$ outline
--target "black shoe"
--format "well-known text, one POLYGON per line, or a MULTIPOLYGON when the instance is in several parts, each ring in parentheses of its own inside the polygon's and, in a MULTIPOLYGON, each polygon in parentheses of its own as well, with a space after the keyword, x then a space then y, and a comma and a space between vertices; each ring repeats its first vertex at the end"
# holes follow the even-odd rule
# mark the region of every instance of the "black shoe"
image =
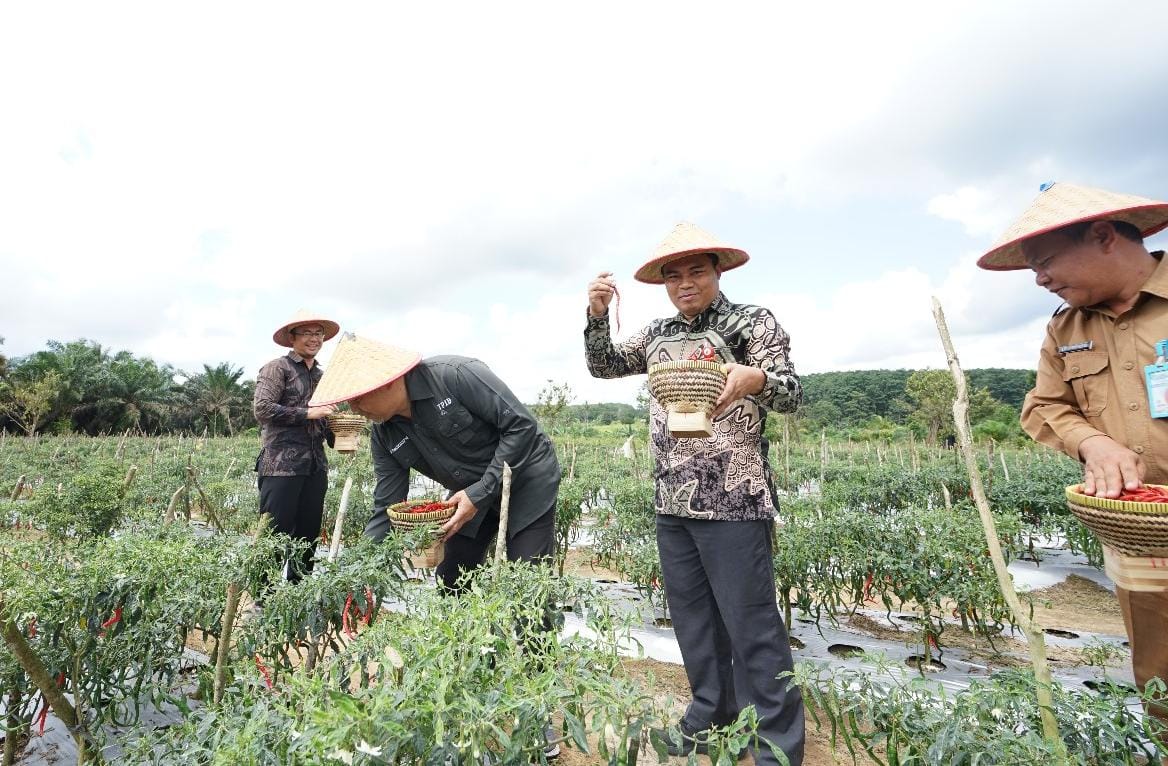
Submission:
MULTIPOLYGON (((709 755, 708 730, 691 731, 683 720, 674 728, 667 729, 661 728, 651 728, 650 733, 651 742, 660 742, 664 744, 667 754, 673 757, 687 756, 694 752, 704 755, 709 755)), ((737 761, 743 759, 748 751, 744 748, 736 754, 737 761)))
POLYGON ((559 738, 554 728, 550 726, 545 728, 545 743, 544 755, 546 759, 550 760, 559 757, 561 750, 558 741, 559 738))

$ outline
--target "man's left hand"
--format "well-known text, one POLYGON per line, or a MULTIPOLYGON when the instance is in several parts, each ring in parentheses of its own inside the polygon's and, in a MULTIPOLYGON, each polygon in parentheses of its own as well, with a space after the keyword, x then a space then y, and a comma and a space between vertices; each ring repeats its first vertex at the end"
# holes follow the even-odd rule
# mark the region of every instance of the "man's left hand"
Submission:
POLYGON ((447 522, 440 527, 441 539, 443 543, 455 534, 476 515, 477 509, 464 490, 460 490, 449 498, 449 501, 457 503, 456 511, 447 522))
POLYGON ((766 375, 762 370, 756 367, 734 363, 729 363, 725 365, 727 372, 727 379, 723 390, 716 402, 712 417, 717 417, 724 413, 730 404, 744 397, 761 393, 766 383, 766 375))

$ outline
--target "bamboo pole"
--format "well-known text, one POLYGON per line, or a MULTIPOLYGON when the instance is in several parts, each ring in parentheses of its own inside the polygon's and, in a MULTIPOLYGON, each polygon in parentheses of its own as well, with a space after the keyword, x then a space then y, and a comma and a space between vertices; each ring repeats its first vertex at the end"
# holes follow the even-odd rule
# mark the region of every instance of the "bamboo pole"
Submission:
POLYGON ((228 584, 225 608, 222 620, 219 639, 216 646, 212 702, 217 705, 221 702, 226 681, 229 647, 239 601, 241 587, 238 581, 233 581, 228 584))
POLYGON ((958 444, 969 475, 971 489, 983 528, 994 569, 1002 592, 1017 624, 1021 626, 1026 637, 1036 682, 1036 693, 1044 735, 1052 747, 1060 763, 1067 763, 1065 746, 1060 736, 1053 710, 1051 689, 1052 681, 1046 654, 1043 630, 1030 617, 1019 601, 1002 553, 998 536, 977 463, 968 417, 969 403, 966 381, 955 351, 940 302, 933 297, 933 314, 946 354, 948 365, 955 382, 957 395, 953 405, 953 413, 958 436, 958 444))
POLYGON ((346 479, 343 489, 337 516, 334 526, 328 557, 329 562, 335 561, 339 553, 340 543, 343 527, 344 520, 347 512, 351 488, 353 483, 352 476, 346 477, 346 479))
POLYGON ((512 473, 509 463, 504 462, 502 477, 502 492, 500 504, 500 517, 496 543, 495 558, 496 564, 503 562, 506 558, 507 544, 507 536, 509 520, 509 507, 512 473))
POLYGON ((21 475, 18 479, 14 490, 11 495, 10 499, 13 501, 18 500, 25 484, 26 479, 26 475, 21 475))

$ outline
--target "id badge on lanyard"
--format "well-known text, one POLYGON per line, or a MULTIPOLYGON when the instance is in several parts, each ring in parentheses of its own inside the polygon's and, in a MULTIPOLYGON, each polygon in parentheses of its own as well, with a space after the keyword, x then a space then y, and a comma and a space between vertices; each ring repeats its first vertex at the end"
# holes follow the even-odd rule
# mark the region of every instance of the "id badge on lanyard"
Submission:
POLYGON ((1157 357, 1155 362, 1145 367, 1146 388, 1148 396, 1150 413, 1153 418, 1168 418, 1168 358, 1168 339, 1158 341, 1156 349, 1157 357))

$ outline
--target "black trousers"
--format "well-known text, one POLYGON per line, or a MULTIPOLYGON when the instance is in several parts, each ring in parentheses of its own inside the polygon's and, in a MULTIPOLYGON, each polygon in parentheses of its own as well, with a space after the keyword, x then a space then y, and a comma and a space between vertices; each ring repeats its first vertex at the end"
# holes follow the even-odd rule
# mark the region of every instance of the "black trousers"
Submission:
MULTIPOLYGON (((446 587, 453 589, 459 577, 464 573, 481 565, 487 558, 489 545, 498 530, 500 519, 498 511, 494 510, 485 517, 474 537, 456 534, 447 541, 445 547, 445 558, 436 570, 436 574, 446 587)), ((507 558, 511 561, 524 561, 551 566, 555 545, 555 503, 546 512, 529 525, 510 536, 507 542, 507 558)))
POLYGON ((306 574, 312 571, 315 545, 319 537, 323 515, 323 506, 327 488, 327 471, 318 471, 308 476, 259 476, 260 514, 268 514, 271 518, 271 530, 280 532, 295 539, 307 541, 311 544, 299 561, 288 561, 287 577, 290 582, 297 582, 306 574))
MULTIPOLYGON (((772 561, 772 523, 768 521, 716 521, 657 515, 657 542, 668 603, 693 698, 683 719, 690 731, 701 731, 712 725, 726 725, 737 717, 743 706, 754 705, 759 721, 758 735, 786 754, 792 766, 802 764, 805 735, 804 712, 801 689, 775 677, 794 668, 788 638, 777 604, 772 561)), ((765 746, 754 750, 755 764, 778 764, 774 756, 765 746)))

